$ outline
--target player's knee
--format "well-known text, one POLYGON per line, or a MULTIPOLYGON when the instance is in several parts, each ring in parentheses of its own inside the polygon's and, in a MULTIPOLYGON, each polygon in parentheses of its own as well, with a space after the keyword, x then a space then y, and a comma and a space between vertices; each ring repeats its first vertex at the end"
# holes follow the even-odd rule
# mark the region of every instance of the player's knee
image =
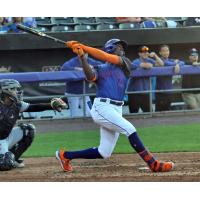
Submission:
POLYGON ((131 124, 130 126, 126 127, 125 131, 123 132, 122 133, 126 135, 128 137, 133 133, 137 131, 135 127, 131 124))
POLYGON ((35 136, 36 130, 35 126, 32 124, 27 124, 27 129, 28 131, 27 135, 33 140, 35 136))
POLYGON ((10 150, 15 156, 15 158, 16 160, 20 158, 20 157, 31 145, 34 139, 35 135, 35 126, 31 124, 20 124, 19 126, 23 132, 23 136, 21 140, 10 149, 10 150))
POLYGON ((23 139, 26 145, 29 146, 33 141, 35 136, 36 130, 34 125, 32 124, 21 124, 19 125, 20 127, 23 131, 23 139))
POLYGON ((0 171, 7 171, 12 169, 13 168, 14 168, 15 157, 13 153, 9 152, 4 153, 6 154, 0 154, 0 171))

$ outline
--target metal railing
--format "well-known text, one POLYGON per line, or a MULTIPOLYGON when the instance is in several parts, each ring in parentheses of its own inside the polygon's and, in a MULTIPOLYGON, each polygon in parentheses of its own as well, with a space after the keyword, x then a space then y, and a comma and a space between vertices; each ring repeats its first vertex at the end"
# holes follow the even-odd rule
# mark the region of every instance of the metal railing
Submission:
MULTIPOLYGON (((126 94, 134 94, 149 93, 150 112, 144 113, 141 114, 147 114, 151 116, 156 112, 152 109, 153 105, 152 103, 153 101, 153 97, 152 93, 161 92, 171 92, 173 93, 191 91, 200 91, 200 88, 179 89, 161 90, 154 90, 153 91, 151 82, 150 77, 157 76, 164 76, 169 75, 173 76, 175 75, 196 74, 200 74, 200 67, 196 67, 189 66, 185 67, 182 67, 180 72, 179 74, 175 74, 173 70, 175 68, 171 67, 156 67, 150 70, 145 70, 143 69, 137 70, 132 73, 132 77, 149 77, 149 90, 141 91, 126 92, 126 94)), ((3 78, 12 78, 16 79, 21 82, 29 83, 33 82, 52 81, 64 81, 68 80, 72 81, 79 80, 84 80, 84 75, 80 72, 75 72, 69 71, 71 72, 44 72, 22 73, 0 74, 0 79, 3 78)), ((67 95, 67 97, 72 97, 79 96, 83 97, 83 117, 87 117, 86 115, 86 111, 85 102, 86 96, 95 96, 95 94, 93 93, 86 93, 86 86, 85 81, 84 81, 83 90, 83 94, 77 95, 67 95)), ((24 100, 30 102, 45 101, 49 101, 51 98, 56 97, 60 97, 60 95, 52 95, 50 96, 29 97, 25 97, 24 100)), ((177 111, 170 110, 168 111, 157 112, 155 113, 177 112, 177 111)), ((140 113, 130 113, 130 115, 138 115, 142 113, 140 113)), ((183 110, 185 109, 178 111, 181 112, 186 112, 191 110, 183 110)))
MULTIPOLYGON (((198 88, 179 89, 175 88, 177 89, 159 90, 153 90, 152 87, 151 79, 149 77, 149 90, 142 91, 138 91, 126 92, 126 95, 131 94, 149 94, 149 101, 150 111, 148 112, 129 113, 126 113, 126 115, 146 115, 153 116, 153 114, 157 113, 161 114, 166 113, 173 113, 177 112, 182 113, 193 111, 195 112, 199 112, 200 110, 200 109, 193 110, 189 109, 176 110, 160 111, 155 111, 153 108, 153 93, 157 93, 157 92, 161 93, 165 93, 169 92, 173 94, 174 93, 178 93, 194 91, 200 91, 200 87, 198 88)), ((85 80, 83 90, 84 90, 83 94, 78 94, 80 95, 74 94, 70 94, 61 96, 61 95, 44 96, 34 97, 25 97, 24 100, 30 102, 50 102, 51 99, 55 97, 67 98, 68 97, 84 97, 82 98, 83 104, 83 116, 81 117, 88 117, 86 114, 86 105, 85 107, 86 96, 96 96, 96 93, 86 93, 85 80)), ((184 100, 180 101, 183 102, 183 101, 184 100)))

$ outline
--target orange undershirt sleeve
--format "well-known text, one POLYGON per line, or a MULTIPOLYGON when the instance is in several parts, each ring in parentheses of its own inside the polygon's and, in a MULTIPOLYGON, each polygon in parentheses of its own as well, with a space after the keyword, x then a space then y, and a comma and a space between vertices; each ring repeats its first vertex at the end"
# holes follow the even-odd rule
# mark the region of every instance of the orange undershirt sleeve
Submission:
POLYGON ((80 45, 84 51, 85 52, 97 59, 102 61, 107 62, 118 65, 122 64, 121 63, 121 61, 119 56, 107 53, 99 49, 87 46, 80 43, 80 45))

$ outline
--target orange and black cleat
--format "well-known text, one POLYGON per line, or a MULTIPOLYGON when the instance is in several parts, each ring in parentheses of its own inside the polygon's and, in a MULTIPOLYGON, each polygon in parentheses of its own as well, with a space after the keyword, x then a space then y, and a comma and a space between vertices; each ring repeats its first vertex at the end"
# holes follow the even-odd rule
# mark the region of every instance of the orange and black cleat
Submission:
POLYGON ((174 166, 174 163, 172 162, 161 162, 157 160, 151 164, 150 167, 151 171, 154 172, 168 172, 172 170, 173 170, 174 166))
POLYGON ((70 163, 70 160, 64 157, 64 150, 57 150, 56 153, 56 158, 58 159, 63 170, 63 171, 68 172, 72 172, 73 170, 73 169, 70 163))

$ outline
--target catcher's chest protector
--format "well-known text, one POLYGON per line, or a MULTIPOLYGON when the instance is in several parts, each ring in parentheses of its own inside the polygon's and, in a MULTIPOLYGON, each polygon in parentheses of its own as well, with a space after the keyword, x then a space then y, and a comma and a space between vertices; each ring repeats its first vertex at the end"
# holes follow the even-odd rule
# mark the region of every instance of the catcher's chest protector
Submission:
POLYGON ((17 104, 10 105, 12 106, 7 106, 1 102, 0 103, 0 140, 7 138, 15 124, 19 116, 20 108, 20 104, 16 105, 17 104))

